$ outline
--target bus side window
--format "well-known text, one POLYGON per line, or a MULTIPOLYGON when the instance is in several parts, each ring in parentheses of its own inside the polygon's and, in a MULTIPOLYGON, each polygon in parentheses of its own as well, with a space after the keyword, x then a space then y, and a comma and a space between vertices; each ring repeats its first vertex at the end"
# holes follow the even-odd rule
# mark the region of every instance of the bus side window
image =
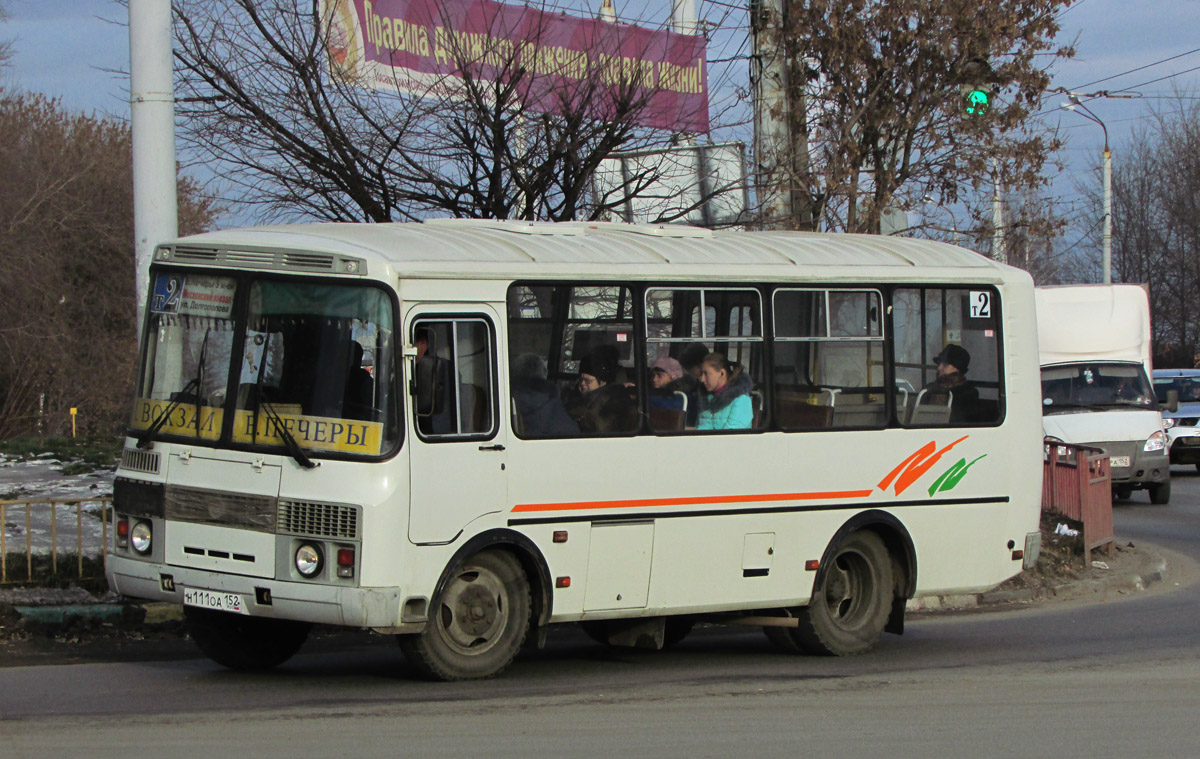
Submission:
POLYGON ((417 349, 417 357, 414 366, 423 386, 433 389, 431 396, 423 399, 413 396, 413 411, 417 429, 422 437, 441 439, 466 438, 476 439, 490 436, 495 429, 494 396, 495 361, 491 325, 483 319, 466 317, 443 320, 422 320, 414 324, 413 341, 417 349))
POLYGON ((1004 391, 1000 368, 1000 303, 998 293, 986 286, 954 288, 897 288, 892 294, 897 422, 907 426, 930 426, 998 424, 1004 417, 1004 391))

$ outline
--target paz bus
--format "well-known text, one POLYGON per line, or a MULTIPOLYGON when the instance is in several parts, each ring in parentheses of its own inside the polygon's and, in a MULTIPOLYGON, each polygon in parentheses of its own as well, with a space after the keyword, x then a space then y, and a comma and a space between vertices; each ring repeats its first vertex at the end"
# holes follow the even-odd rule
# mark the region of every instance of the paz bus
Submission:
POLYGON ((887 632, 901 633, 908 598, 988 589, 1031 565, 1037 554, 1042 438, 1033 287, 1029 275, 955 246, 895 237, 704 230, 679 226, 441 220, 420 223, 291 225, 205 233, 159 245, 151 265, 136 396, 115 487, 107 573, 112 588, 129 597, 181 603, 194 639, 206 656, 232 669, 272 668, 296 654, 314 623, 368 629, 394 636, 417 674, 445 680, 490 677, 506 669, 523 646, 542 646, 551 627, 573 622, 605 644, 661 648, 679 642, 697 622, 756 625, 783 651, 841 655, 863 654, 887 632), (663 408, 651 372, 663 368, 677 384, 663 408), (736 424, 714 425, 722 404, 742 409, 736 424))

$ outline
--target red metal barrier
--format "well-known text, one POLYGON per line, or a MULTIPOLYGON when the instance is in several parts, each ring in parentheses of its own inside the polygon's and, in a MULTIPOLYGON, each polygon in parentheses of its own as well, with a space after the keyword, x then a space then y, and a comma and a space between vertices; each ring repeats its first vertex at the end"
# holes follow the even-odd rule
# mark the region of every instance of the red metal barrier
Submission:
POLYGON ((1088 446, 1046 442, 1044 444, 1044 466, 1042 510, 1059 514, 1082 523, 1086 559, 1091 550, 1103 546, 1111 556, 1113 543, 1112 495, 1109 458, 1103 450, 1088 446))

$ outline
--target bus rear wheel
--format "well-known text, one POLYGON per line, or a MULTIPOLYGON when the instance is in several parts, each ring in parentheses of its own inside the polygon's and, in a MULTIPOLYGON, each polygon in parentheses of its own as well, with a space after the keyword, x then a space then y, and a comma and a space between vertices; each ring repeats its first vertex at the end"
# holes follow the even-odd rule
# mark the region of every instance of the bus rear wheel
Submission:
POLYGON ((189 633, 200 650, 213 661, 234 670, 249 671, 270 669, 287 661, 298 651, 306 640, 312 625, 307 623, 242 615, 185 606, 184 611, 189 633))
POLYGON ((490 678, 498 674, 511 664, 526 636, 530 623, 531 595, 527 577, 519 561, 511 554, 503 551, 489 550, 473 556, 457 568, 433 604, 433 611, 422 634, 400 636, 399 643, 411 666, 425 677, 446 681, 490 678))
POLYGON ((798 610, 798 627, 784 628, 800 649, 811 654, 844 656, 861 654, 871 649, 881 637, 891 609, 893 582, 891 559, 879 535, 868 531, 859 531, 848 536, 837 549, 807 607, 798 610))

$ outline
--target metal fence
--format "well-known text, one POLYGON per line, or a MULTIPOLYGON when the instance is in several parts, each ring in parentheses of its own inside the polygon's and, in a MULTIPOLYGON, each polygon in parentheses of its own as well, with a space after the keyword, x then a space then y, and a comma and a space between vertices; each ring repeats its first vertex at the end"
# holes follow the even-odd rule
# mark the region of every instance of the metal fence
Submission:
POLYGON ((108 517, 112 498, 103 498, 0 501, 0 584, 32 582, 42 579, 47 575, 83 578, 103 574, 108 538, 108 517), (69 553, 73 548, 73 556, 60 568, 59 553, 69 553), (20 571, 20 553, 24 553, 24 572, 20 571), (17 568, 10 568, 10 558, 14 558, 17 568), (93 567, 91 575, 86 570, 93 567))
POLYGON ((1044 470, 1042 500, 1042 510, 1062 515, 1082 523, 1085 564, 1091 550, 1103 546, 1110 556, 1114 545, 1110 465, 1108 454, 1099 448, 1046 441, 1044 445, 1044 470))

